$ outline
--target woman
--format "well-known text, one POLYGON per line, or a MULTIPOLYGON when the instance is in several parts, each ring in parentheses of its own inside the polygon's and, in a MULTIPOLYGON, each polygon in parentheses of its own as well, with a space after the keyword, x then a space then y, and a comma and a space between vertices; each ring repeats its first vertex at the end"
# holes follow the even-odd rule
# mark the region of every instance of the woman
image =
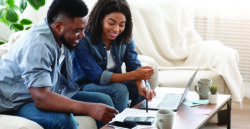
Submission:
POLYGON ((73 73, 75 81, 80 85, 84 91, 92 91, 105 93, 109 95, 112 99, 116 109, 121 112, 123 110, 127 107, 128 101, 130 99, 132 100, 130 106, 134 106, 135 105, 146 97, 150 100, 155 96, 155 92, 146 87, 145 80, 150 79, 153 74, 153 68, 149 66, 142 67, 137 57, 137 54, 134 42, 131 38, 132 32, 132 22, 131 13, 128 4, 125 0, 99 0, 94 7, 89 17, 87 28, 85 31, 85 38, 80 40, 73 54, 73 67, 74 73, 73 73), (125 63, 127 73, 122 73, 121 67, 123 62, 125 63))

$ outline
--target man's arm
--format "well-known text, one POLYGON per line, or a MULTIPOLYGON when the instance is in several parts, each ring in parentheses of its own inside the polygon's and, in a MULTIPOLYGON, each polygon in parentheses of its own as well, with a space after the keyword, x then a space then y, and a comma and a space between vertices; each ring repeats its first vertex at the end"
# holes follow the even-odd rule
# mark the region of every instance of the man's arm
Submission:
POLYGON ((58 112, 70 113, 77 114, 83 114, 88 115, 92 117, 97 120, 107 123, 110 121, 115 117, 114 114, 115 113, 117 114, 118 112, 114 109, 108 106, 103 104, 91 103, 77 101, 60 95, 56 93, 54 93, 50 91, 50 87, 30 87, 29 90, 31 94, 33 100, 37 108, 43 110, 58 112))

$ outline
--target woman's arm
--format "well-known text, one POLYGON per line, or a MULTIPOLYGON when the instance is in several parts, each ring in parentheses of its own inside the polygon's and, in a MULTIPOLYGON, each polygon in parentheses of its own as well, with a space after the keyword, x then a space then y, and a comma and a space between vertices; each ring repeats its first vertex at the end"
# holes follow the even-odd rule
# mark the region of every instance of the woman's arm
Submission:
POLYGON ((134 71, 129 72, 125 73, 118 74, 114 73, 112 75, 110 79, 110 83, 116 83, 128 81, 135 80, 149 80, 152 76, 154 72, 152 67, 148 66, 144 66, 142 67, 141 67, 137 69, 134 71))

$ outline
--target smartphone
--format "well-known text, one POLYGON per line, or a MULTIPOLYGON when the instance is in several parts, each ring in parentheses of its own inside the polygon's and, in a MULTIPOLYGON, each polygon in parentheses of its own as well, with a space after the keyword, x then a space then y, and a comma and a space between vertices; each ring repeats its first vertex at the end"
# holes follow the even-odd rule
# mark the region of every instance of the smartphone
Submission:
POLYGON ((109 124, 109 125, 114 126, 122 127, 125 128, 129 128, 130 129, 136 126, 137 124, 134 122, 124 122, 118 121, 114 121, 110 123, 109 124))
POLYGON ((138 124, 145 125, 152 125, 154 123, 155 117, 126 117, 124 120, 124 122, 134 122, 138 124))

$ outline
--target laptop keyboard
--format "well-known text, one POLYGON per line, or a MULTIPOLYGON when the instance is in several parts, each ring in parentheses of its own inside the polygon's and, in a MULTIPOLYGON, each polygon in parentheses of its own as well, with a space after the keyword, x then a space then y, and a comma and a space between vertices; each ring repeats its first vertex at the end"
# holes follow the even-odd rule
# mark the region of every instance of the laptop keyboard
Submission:
POLYGON ((165 95, 161 102, 156 106, 159 108, 168 108, 172 109, 176 107, 178 106, 176 105, 178 105, 180 100, 182 96, 180 93, 180 95, 178 94, 169 94, 165 95))

